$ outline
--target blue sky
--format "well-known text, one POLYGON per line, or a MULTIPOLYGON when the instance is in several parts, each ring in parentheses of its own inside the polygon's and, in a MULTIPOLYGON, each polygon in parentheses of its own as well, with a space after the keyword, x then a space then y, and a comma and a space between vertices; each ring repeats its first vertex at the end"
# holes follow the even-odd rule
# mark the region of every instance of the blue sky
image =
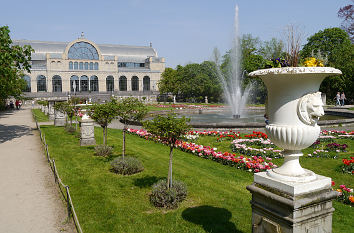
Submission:
POLYGON ((87 0, 61 0, 57 1, 45 0, 23 0, 11 1, 0 0, 0 26, 9 25, 12 39, 21 39, 51 41, 71 41, 78 38, 83 30, 86 38, 99 44, 103 43, 133 45, 149 45, 150 41, 160 56, 166 58, 166 65, 173 68, 179 64, 184 65, 194 62, 200 62, 210 59, 213 48, 217 47, 223 55, 230 48, 233 35, 234 13, 235 4, 239 5, 239 17, 240 33, 245 34, 249 33, 263 40, 269 40, 273 37, 283 39, 285 27, 290 24, 297 25, 306 37, 326 28, 340 26, 342 20, 337 17, 338 9, 352 2, 348 0, 239 0, 213 0, 173 0, 103 0, 99 1, 87 0))

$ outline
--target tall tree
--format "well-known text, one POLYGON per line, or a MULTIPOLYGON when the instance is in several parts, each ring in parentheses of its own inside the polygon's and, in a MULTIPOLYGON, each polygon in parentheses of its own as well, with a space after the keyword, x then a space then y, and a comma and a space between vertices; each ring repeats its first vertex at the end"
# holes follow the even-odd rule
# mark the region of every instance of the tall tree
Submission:
POLYGON ((10 31, 7 25, 0 28, 0 109, 4 107, 6 99, 12 96, 17 98, 21 95, 22 91, 26 86, 26 82, 22 78, 24 71, 30 72, 30 67, 31 53, 34 51, 28 44, 23 47, 17 45, 13 45, 13 43, 9 35, 10 31))
MULTIPOLYGON (((352 43, 354 42, 354 5, 350 4, 347 5, 339 9, 338 13, 338 17, 339 17, 343 19, 342 25, 341 25, 344 30, 348 33, 352 43)), ((351 1, 354 3, 354 0, 351 1)))
POLYGON ((285 55, 284 52, 284 44, 282 40, 279 40, 275 38, 273 38, 269 41, 264 41, 261 45, 259 51, 259 55, 263 56, 264 59, 269 59, 282 57, 285 55))
POLYGON ((322 30, 307 39, 307 44, 305 44, 301 52, 301 58, 310 57, 313 52, 321 51, 322 55, 328 55, 328 62, 327 66, 338 68, 344 73, 340 76, 334 76, 326 78, 321 84, 320 91, 326 93, 328 97, 333 98, 338 91, 345 91, 347 95, 347 99, 351 101, 354 96, 354 62, 353 64, 354 56, 354 46, 351 42, 347 33, 343 29, 337 28, 329 28, 322 31, 322 30))

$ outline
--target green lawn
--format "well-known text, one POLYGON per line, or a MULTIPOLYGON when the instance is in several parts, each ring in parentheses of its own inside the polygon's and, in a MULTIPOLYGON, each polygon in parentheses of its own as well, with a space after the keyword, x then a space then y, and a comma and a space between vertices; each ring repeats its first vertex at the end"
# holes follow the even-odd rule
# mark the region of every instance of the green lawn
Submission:
MULTIPOLYGON (((70 190, 80 223, 85 233, 128 232, 231 232, 251 232, 251 206, 249 202, 252 196, 245 187, 253 182, 253 174, 197 157, 191 154, 174 150, 173 177, 186 183, 188 187, 188 196, 178 209, 168 211, 154 208, 149 202, 149 194, 152 184, 158 180, 167 176, 169 147, 143 139, 133 135, 127 135, 127 154, 138 157, 144 165, 145 170, 141 173, 130 176, 118 175, 110 172, 110 163, 116 156, 121 155, 122 131, 109 129, 108 136, 108 144, 114 146, 114 155, 109 158, 95 157, 94 146, 80 147, 77 135, 70 135, 65 132, 63 127, 41 126, 41 131, 45 133, 51 157, 55 158, 56 164, 60 175, 64 183, 70 186, 70 190)), ((309 159, 303 158, 301 164, 317 173, 332 177, 353 186, 353 176, 335 172, 333 165, 339 164, 340 160, 309 159)), ((333 231, 338 233, 351 232, 352 226, 353 208, 334 201, 335 212, 333 218, 333 231)), ((102 142, 102 128, 95 128, 95 136, 98 143, 102 142)))
POLYGON ((40 109, 32 109, 32 111, 34 115, 38 122, 49 122, 50 120, 49 121, 49 116, 44 114, 40 109))

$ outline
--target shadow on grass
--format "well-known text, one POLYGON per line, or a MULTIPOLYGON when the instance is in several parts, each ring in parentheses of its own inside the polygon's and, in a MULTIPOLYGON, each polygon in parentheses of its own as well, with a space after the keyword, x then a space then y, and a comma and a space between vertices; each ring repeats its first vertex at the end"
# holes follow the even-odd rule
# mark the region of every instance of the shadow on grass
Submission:
POLYGON ((165 177, 148 176, 146 176, 144 177, 135 179, 134 181, 134 185, 139 187, 142 188, 151 187, 153 184, 162 179, 165 179, 165 177))
POLYGON ((232 213, 225 208, 221 208, 210 206, 196 206, 198 207, 188 208, 182 212, 182 217, 186 220, 195 224, 201 225, 206 232, 213 232, 223 233, 221 232, 230 233, 243 233, 236 228, 235 224, 229 221, 232 217, 232 213))

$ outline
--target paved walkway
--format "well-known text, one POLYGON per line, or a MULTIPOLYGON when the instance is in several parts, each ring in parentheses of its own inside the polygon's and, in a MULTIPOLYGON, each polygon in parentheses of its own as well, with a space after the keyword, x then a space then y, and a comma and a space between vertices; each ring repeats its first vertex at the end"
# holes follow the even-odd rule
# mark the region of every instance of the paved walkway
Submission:
POLYGON ((67 214, 65 204, 61 199, 59 192, 41 146, 40 143, 39 132, 35 130, 35 125, 31 115, 30 109, 23 109, 10 112, 0 113, 0 233, 38 233, 75 232, 72 224, 67 222, 67 214))

